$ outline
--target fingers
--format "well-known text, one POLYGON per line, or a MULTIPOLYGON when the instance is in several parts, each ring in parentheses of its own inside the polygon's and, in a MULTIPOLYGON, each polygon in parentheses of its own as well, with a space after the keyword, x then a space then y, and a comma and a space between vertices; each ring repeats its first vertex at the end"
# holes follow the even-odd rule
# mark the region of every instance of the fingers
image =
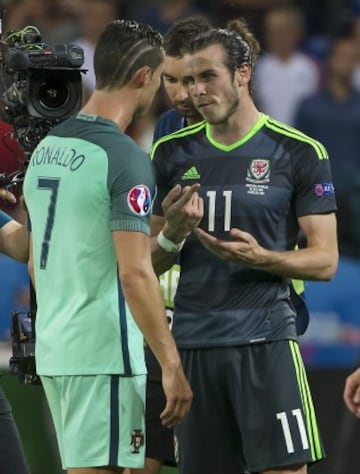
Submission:
POLYGON ((194 197, 198 199, 200 199, 197 192, 200 187, 200 183, 196 183, 191 186, 185 188, 184 187, 182 196, 178 199, 174 205, 174 208, 181 209, 179 208, 185 207, 186 204, 192 201, 194 197))
POLYGON ((176 201, 181 191, 181 186, 178 184, 172 188, 162 202, 162 207, 164 211, 176 201))
POLYGON ((186 187, 182 189, 180 184, 175 185, 169 192, 162 202, 162 207, 166 209, 173 204, 176 203, 176 207, 179 208, 183 207, 186 203, 192 200, 194 193, 196 193, 200 186, 199 182, 194 184, 194 185, 186 187), (178 199, 181 192, 182 190, 182 196, 178 199))
POLYGON ((190 408, 191 398, 187 398, 186 400, 175 399, 171 400, 167 400, 165 408, 161 414, 160 413, 160 418, 162 422, 163 426, 170 428, 174 427, 176 425, 181 423, 188 412, 190 408))
POLYGON ((215 237, 209 234, 200 228, 198 226, 194 231, 199 239, 199 240, 205 244, 216 244, 218 241, 219 240, 215 237))
POLYGON ((216 254, 222 258, 225 258, 229 252, 233 251, 232 248, 233 243, 223 240, 219 239, 212 235, 199 228, 196 228, 195 231, 196 234, 199 239, 206 248, 216 254))
POLYGON ((230 231, 230 235, 235 239, 238 241, 249 242, 251 242, 250 241, 252 237, 249 233, 242 231, 241 230, 236 228, 232 228, 230 231))
POLYGON ((197 202, 197 206, 198 206, 197 208, 199 215, 203 216, 204 214, 204 200, 201 198, 199 198, 197 202))
POLYGON ((355 414, 360 419, 360 373, 359 369, 347 377, 345 385, 344 393, 343 397, 346 405, 351 412, 355 414))
POLYGON ((9 201, 11 203, 16 203, 16 198, 13 193, 3 188, 1 188, 0 191, 0 197, 4 199, 5 200, 9 201))
POLYGON ((172 403, 168 402, 165 407, 164 411, 162 412, 160 416, 162 423, 162 425, 168 428, 171 428, 182 422, 183 417, 179 414, 184 411, 181 409, 179 403, 172 403))
POLYGON ((360 407, 360 387, 357 387, 356 391, 353 397, 353 402, 354 404, 359 405, 359 409, 360 407))
MULTIPOLYGON (((225 246, 230 242, 226 241, 222 241, 218 239, 210 234, 199 228, 197 228, 195 232, 201 240, 205 241, 209 243, 218 244, 224 244, 225 246)), ((252 238, 252 236, 246 232, 240 230, 235 228, 234 228, 230 230, 230 234, 235 240, 242 241, 245 243, 249 242, 252 238)), ((202 205, 203 207, 203 202, 202 205)))
POLYGON ((344 397, 344 400, 347 407, 357 418, 360 418, 360 405, 358 402, 354 402, 354 400, 355 400, 353 396, 349 397, 344 397))
POLYGON ((196 234, 203 246, 210 252, 222 259, 226 259, 231 258, 231 253, 228 248, 231 244, 231 243, 218 239, 202 230, 203 229, 196 228, 195 231, 196 234))
POLYGON ((193 394, 189 385, 181 368, 177 370, 168 372, 169 371, 163 371, 163 386, 166 398, 166 405, 160 416, 161 421, 163 425, 170 428, 181 422, 189 410, 193 394))

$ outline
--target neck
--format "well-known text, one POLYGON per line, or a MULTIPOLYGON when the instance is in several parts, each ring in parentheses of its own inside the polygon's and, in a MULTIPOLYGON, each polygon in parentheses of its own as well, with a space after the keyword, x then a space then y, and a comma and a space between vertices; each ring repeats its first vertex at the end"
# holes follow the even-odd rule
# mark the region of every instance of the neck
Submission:
POLYGON ((116 123, 119 128, 124 132, 132 121, 136 107, 135 98, 136 96, 133 90, 130 91, 128 87, 124 87, 117 90, 95 90, 88 101, 80 112, 88 114, 94 115, 111 120, 116 123))
POLYGON ((352 91, 352 86, 350 80, 345 80, 337 78, 331 78, 328 82, 328 88, 332 96, 339 101, 343 101, 348 99, 351 95, 352 91))
POLYGON ((254 126, 260 118, 260 113, 255 106, 251 98, 249 97, 241 100, 241 102, 234 113, 223 122, 218 124, 214 124, 210 125, 211 136, 218 142, 226 146, 228 146, 242 139, 254 126))
POLYGON ((294 51, 292 50, 287 50, 289 51, 284 51, 278 52, 275 54, 274 55, 278 60, 284 63, 288 62, 293 56, 294 55, 294 51))
POLYGON ((200 114, 199 116, 193 117, 185 117, 186 122, 187 126, 193 125, 200 122, 204 120, 202 116, 200 114))

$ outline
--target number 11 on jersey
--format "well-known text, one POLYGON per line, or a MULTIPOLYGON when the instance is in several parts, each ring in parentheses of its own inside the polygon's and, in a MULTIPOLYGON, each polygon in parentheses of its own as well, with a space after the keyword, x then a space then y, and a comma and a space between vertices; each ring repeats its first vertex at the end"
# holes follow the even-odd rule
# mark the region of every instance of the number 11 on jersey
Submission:
MULTIPOLYGON (((216 204, 217 191, 207 191, 206 194, 209 200, 208 205, 208 231, 212 233, 215 229, 216 204)), ((232 190, 225 190, 221 193, 225 200, 224 213, 224 231, 230 231, 231 225, 232 196, 232 190)))

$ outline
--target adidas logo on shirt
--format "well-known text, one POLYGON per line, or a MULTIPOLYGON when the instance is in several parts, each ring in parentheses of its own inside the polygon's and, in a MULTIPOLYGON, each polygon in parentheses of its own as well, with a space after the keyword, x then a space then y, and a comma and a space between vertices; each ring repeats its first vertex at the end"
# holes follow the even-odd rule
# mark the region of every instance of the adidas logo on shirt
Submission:
POLYGON ((200 179, 200 175, 197 170, 195 166, 193 166, 185 172, 181 179, 183 180, 187 180, 194 179, 192 180, 199 179, 200 179))

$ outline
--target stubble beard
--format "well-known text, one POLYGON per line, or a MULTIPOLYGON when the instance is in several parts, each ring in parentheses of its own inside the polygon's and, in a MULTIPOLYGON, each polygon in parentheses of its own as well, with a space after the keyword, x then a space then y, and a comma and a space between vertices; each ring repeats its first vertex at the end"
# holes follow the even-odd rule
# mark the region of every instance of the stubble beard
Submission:
POLYGON ((239 106, 240 102, 239 98, 235 98, 230 107, 220 115, 218 116, 215 115, 213 118, 209 117, 207 119, 204 115, 204 119, 211 125, 221 125, 226 123, 231 116, 235 113, 239 106))

